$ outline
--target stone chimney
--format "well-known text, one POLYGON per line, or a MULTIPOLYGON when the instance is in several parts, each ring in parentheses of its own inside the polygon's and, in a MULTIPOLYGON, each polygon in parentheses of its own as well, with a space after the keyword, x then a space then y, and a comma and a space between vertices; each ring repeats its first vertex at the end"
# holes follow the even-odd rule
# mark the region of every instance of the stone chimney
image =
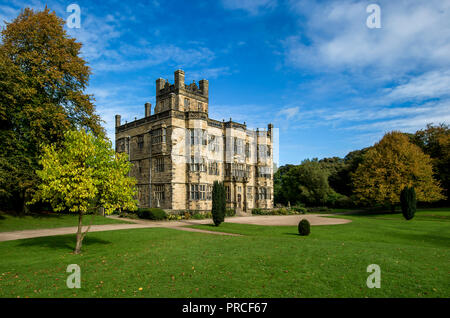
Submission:
POLYGON ((159 95, 159 91, 164 88, 165 84, 165 80, 161 78, 158 78, 156 81, 156 95, 159 95))
POLYGON ((145 104, 145 117, 150 117, 151 115, 151 103, 147 102, 145 104))
POLYGON ((203 95, 207 97, 208 97, 209 89, 209 84, 208 80, 203 79, 199 81, 199 88, 203 95))
POLYGON ((183 88, 184 90, 185 82, 185 72, 182 70, 180 69, 174 72, 174 76, 175 84, 174 82, 175 88, 183 88))
POLYGON ((119 115, 115 115, 115 127, 117 127, 121 126, 121 116, 119 115))

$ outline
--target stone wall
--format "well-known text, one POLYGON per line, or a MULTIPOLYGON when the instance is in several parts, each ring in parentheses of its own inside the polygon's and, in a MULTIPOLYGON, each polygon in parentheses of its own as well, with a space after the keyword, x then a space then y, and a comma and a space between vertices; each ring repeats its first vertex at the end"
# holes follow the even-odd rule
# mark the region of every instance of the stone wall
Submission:
POLYGON ((176 71, 175 85, 161 79, 157 80, 157 99, 154 115, 147 109, 145 117, 123 125, 120 121, 120 116, 116 116, 116 151, 128 153, 133 166, 130 175, 137 179, 139 207, 160 207, 170 211, 184 211, 188 210, 209 211, 212 204, 209 193, 214 181, 224 181, 228 192, 227 207, 249 212, 254 208, 273 208, 273 156, 272 125, 263 131, 247 130, 246 125, 231 121, 221 122, 208 118, 208 82, 203 79, 198 87, 195 83, 184 85, 184 72, 176 71), (200 144, 191 144, 193 130, 195 139, 200 144), (263 195, 260 189, 266 189, 263 195), (190 99, 187 104, 184 99, 190 99))

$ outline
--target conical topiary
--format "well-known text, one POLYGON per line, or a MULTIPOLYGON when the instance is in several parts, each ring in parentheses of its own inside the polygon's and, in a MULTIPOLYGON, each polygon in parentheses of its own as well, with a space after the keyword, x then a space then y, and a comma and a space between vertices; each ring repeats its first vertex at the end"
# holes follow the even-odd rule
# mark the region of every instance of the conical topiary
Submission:
POLYGON ((218 226, 224 221, 225 213, 226 209, 225 208, 226 203, 225 192, 225 188, 222 182, 215 181, 213 184, 212 195, 212 210, 211 210, 213 221, 216 226, 218 226))
POLYGON ((416 194, 414 188, 415 187, 406 187, 401 191, 400 198, 402 213, 406 220, 409 220, 413 218, 416 211, 416 194))

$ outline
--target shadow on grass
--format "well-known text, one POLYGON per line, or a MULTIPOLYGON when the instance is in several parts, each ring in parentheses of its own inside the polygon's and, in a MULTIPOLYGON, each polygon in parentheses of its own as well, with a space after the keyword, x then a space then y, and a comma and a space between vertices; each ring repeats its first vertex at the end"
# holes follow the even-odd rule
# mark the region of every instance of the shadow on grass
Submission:
POLYGON ((301 236, 297 233, 291 232, 287 232, 285 233, 281 233, 284 235, 297 236, 301 236))
MULTIPOLYGON (((47 247, 53 249, 63 249, 74 250, 76 243, 76 235, 60 235, 56 236, 52 236, 35 238, 23 240, 18 246, 30 247, 35 246, 47 247)), ((83 246, 104 245, 110 244, 112 242, 101 239, 94 237, 90 237, 89 232, 82 242, 83 246)))
POLYGON ((207 224, 209 223, 203 224, 204 223, 199 223, 195 222, 196 220, 194 219, 192 220, 181 220, 182 224, 183 223, 194 225, 209 225, 212 223, 207 224))
POLYGON ((39 213, 19 213, 7 212, 4 212, 0 213, 0 219, 5 219, 5 215, 6 216, 13 218, 22 218, 31 217, 37 219, 56 219, 60 218, 64 215, 68 215, 67 214, 61 213, 43 212, 39 213))
POLYGON ((31 214, 27 214, 23 216, 30 216, 37 219, 52 219, 50 218, 56 219, 61 218, 61 217, 66 214, 52 213, 35 213, 31 214))
POLYGON ((207 224, 202 224, 202 225, 215 228, 220 228, 220 224, 219 226, 217 226, 213 223, 209 223, 207 224))

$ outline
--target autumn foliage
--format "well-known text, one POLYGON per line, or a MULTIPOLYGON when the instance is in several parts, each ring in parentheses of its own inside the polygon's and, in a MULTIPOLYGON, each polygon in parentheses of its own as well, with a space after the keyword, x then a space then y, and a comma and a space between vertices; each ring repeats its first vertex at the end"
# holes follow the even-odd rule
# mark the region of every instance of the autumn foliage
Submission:
POLYGON ((400 201, 400 193, 406 187, 414 187, 418 201, 427 202, 433 202, 444 198, 439 182, 433 178, 433 168, 431 158, 427 155, 417 146, 411 143, 406 135, 400 132, 394 131, 386 134, 381 140, 368 150, 353 176, 354 192, 358 200, 363 203, 374 204, 397 205, 400 201))
POLYGON ((92 96, 84 93, 88 83, 91 72, 87 64, 80 56, 81 44, 68 36, 64 29, 64 20, 46 8, 43 12, 25 9, 1 31, 0 59, 0 199, 4 206, 14 203, 10 208, 19 209, 25 207, 24 203, 30 198, 39 180, 34 172, 39 167, 38 158, 42 151, 41 145, 58 144, 63 141, 65 130, 83 126, 97 135, 103 134, 99 116, 96 114, 92 96))

